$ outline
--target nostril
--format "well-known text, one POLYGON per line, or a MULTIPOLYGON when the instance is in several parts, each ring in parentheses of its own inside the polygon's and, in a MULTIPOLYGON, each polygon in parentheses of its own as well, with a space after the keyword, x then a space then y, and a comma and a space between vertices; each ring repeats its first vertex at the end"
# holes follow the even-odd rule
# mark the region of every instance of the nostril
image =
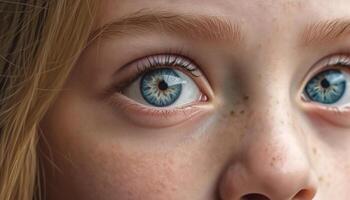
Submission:
POLYGON ((269 198, 263 195, 254 193, 255 194, 250 194, 244 195, 243 198, 242 196, 240 200, 270 200, 269 198))
POLYGON ((315 192, 314 192, 311 190, 304 189, 300 191, 294 196, 293 200, 294 199, 307 200, 311 199, 315 196, 315 192))

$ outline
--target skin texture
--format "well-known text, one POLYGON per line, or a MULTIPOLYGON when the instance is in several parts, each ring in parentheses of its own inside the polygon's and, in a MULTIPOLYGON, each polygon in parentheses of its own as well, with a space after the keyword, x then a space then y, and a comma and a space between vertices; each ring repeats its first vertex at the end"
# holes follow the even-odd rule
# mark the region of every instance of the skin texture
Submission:
MULTIPOLYGON (((85 49, 59 96, 46 115, 41 124, 45 138, 40 145, 46 155, 45 164, 48 199, 121 200, 216 200, 262 199, 281 200, 324 200, 335 199, 344 200, 348 198, 350 185, 350 123, 345 120, 346 114, 337 117, 335 122, 328 111, 322 111, 301 100, 304 84, 314 75, 309 72, 312 66, 326 56, 341 53, 350 53, 350 40, 349 36, 305 46, 299 43, 299 36, 310 23, 341 18, 350 18, 350 1, 346 0, 282 0, 175 0, 104 0, 102 4, 96 28, 143 9, 168 11, 174 13, 220 17, 231 23, 239 23, 244 38, 239 43, 229 42, 198 41, 190 38, 173 36, 159 32, 153 32, 106 39, 95 43, 85 49), (124 65, 151 52, 161 51, 169 47, 183 48, 193 56, 203 74, 199 79, 205 79, 208 83, 204 90, 208 91, 209 100, 200 112, 175 125, 156 127, 153 119, 131 110, 126 114, 122 111, 123 103, 110 104, 106 99, 111 99, 112 93, 104 93, 121 75, 115 72, 124 65), (131 118, 137 115, 143 121, 149 121, 151 125, 146 126, 131 118)), ((158 122, 170 120, 163 116, 158 122)))

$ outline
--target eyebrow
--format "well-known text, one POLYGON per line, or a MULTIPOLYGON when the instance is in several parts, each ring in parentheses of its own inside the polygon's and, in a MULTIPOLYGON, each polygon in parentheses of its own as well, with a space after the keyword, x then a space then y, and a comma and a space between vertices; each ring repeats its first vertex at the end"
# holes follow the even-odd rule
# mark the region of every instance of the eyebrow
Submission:
POLYGON ((90 40, 93 40, 99 37, 117 36, 121 36, 154 32, 179 35, 188 38, 200 40, 219 41, 224 41, 237 42, 242 40, 242 36, 241 31, 238 25, 228 21, 223 18, 216 16, 181 14, 177 14, 169 12, 153 12, 142 10, 127 16, 123 17, 116 21, 106 24, 94 31, 90 35, 90 40))
MULTIPOLYGON (((233 23, 223 17, 202 15, 181 14, 165 11, 159 11, 141 10, 134 13, 130 14, 110 23, 108 23, 93 31, 90 35, 89 40, 92 41, 97 38, 114 36, 137 35, 145 33, 158 32, 161 34, 172 34, 198 40, 217 41, 231 42, 235 43, 243 40, 242 31, 240 27, 237 23, 233 23)), ((317 22, 307 25, 301 36, 301 41, 302 45, 307 46, 327 41, 331 41, 345 36, 350 35, 350 19, 341 19, 337 19, 317 22)))
POLYGON ((308 25, 302 35, 302 41, 303 45, 308 46, 312 44, 318 43, 326 41, 331 41, 345 36, 350 35, 350 20, 348 19, 334 19, 336 20, 332 20, 324 21, 308 25))

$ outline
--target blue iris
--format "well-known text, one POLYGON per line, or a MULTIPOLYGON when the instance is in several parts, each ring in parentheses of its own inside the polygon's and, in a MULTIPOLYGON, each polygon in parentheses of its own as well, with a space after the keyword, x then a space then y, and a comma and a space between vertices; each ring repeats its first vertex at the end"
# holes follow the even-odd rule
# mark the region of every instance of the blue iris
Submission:
POLYGON ((322 72, 317 75, 308 82, 305 88, 305 92, 311 101, 317 102, 323 104, 333 104, 338 102, 343 96, 346 90, 346 84, 347 86, 346 78, 342 72, 338 70, 329 70, 322 72))
POLYGON ((170 68, 159 68, 161 69, 156 69, 149 72, 142 76, 140 84, 140 90, 143 97, 148 103, 154 106, 159 107, 164 107, 169 106, 175 103, 181 95, 182 89, 183 80, 176 71, 170 68))

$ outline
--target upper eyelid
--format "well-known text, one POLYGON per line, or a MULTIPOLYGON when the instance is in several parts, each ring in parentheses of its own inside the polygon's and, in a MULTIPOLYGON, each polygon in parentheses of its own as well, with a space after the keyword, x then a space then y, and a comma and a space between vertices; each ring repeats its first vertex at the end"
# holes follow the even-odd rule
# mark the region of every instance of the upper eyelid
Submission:
POLYGON ((311 76, 313 76, 321 72, 329 67, 334 67, 332 66, 339 65, 350 66, 350 54, 334 54, 323 58, 319 61, 314 64, 306 74, 305 80, 306 80, 311 76))
POLYGON ((341 67, 350 68, 350 53, 349 55, 345 54, 337 54, 326 57, 319 62, 315 64, 307 74, 307 79, 320 73, 323 71, 336 66, 341 67))

